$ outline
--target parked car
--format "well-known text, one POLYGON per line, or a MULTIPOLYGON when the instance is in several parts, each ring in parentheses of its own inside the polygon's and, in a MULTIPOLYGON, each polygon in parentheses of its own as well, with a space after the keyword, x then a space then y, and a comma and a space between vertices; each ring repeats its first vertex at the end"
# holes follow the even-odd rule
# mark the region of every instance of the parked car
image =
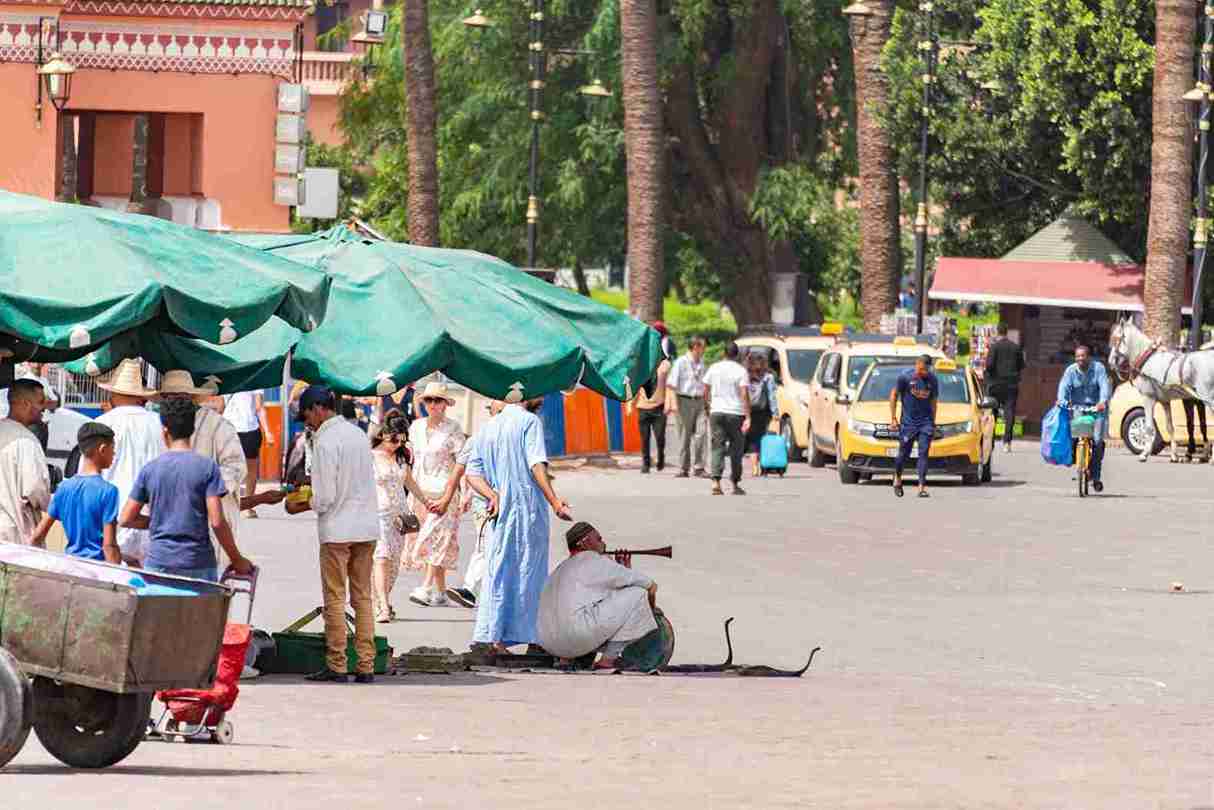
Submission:
MULTIPOLYGON (((1111 437, 1123 441, 1127 451, 1140 456, 1146 446, 1149 426, 1146 420, 1145 402, 1131 382, 1125 382, 1116 387, 1109 405, 1109 433, 1111 437)), ((1154 414, 1156 433, 1155 441, 1150 450, 1152 455, 1159 453, 1172 438, 1167 429, 1163 403, 1157 403, 1154 414)), ((1181 401, 1175 400, 1170 405, 1178 442, 1187 446, 1188 436, 1186 415, 1181 401)), ((1210 432, 1214 434, 1214 411, 1206 406, 1206 419, 1210 432)), ((1200 446, 1204 446, 1199 425, 1194 425, 1195 442, 1200 446)))
MULTIPOLYGON (((964 483, 972 485, 991 481, 992 471, 996 401, 984 395, 980 382, 969 368, 960 368, 951 360, 946 358, 935 361, 934 370, 939 382, 936 429, 929 451, 928 474, 960 475, 964 483)), ((890 414, 889 401, 898 377, 915 367, 909 360, 882 357, 870 365, 859 383, 840 434, 837 460, 840 482, 854 485, 861 476, 870 477, 877 474, 892 474, 898 447, 897 428, 889 425, 890 414)), ((847 397, 840 395, 838 404, 846 404, 847 397)))
POLYGON ((843 336, 821 359, 809 391, 807 407, 809 412, 809 464, 814 467, 823 467, 830 458, 837 455, 841 427, 846 425, 849 404, 865 371, 880 358, 904 358, 909 360, 926 353, 935 359, 944 359, 945 355, 923 338, 859 334, 843 336))
POLYGON ((809 444, 809 389, 820 359, 825 352, 835 345, 838 336, 844 332, 841 324, 823 324, 822 326, 794 327, 769 327, 745 334, 736 342, 745 352, 763 348, 768 351, 769 364, 777 379, 777 402, 774 407, 771 428, 784 438, 790 460, 801 461, 809 444))

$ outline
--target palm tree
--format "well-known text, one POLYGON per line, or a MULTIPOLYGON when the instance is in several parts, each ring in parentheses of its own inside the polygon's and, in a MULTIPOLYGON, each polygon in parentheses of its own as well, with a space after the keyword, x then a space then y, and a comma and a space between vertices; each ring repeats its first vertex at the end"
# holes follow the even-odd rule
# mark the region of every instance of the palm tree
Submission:
POLYGON ((1186 104, 1182 97, 1192 81, 1194 52, 1195 22, 1193 4, 1187 0, 1156 0, 1156 58, 1153 81, 1151 179, 1144 299, 1146 332, 1156 339, 1174 346, 1178 336, 1188 254, 1189 223, 1191 214, 1191 145, 1186 104))
POLYGON ((61 201, 75 202, 78 195, 78 159, 75 130, 76 116, 67 114, 60 114, 60 128, 62 140, 62 168, 60 190, 57 198, 61 201))
POLYGON ((631 314, 639 320, 650 322, 662 318, 664 282, 663 190, 665 173, 665 145, 662 102, 657 56, 658 42, 657 10, 655 0, 623 0, 620 4, 621 64, 628 188, 627 253, 629 272, 629 306, 631 314))
POLYGON ((880 120, 880 110, 890 100, 890 83, 882 68, 882 52, 889 38, 894 5, 893 0, 865 0, 856 15, 852 27, 853 63, 855 67, 860 203, 861 303, 866 329, 875 330, 880 327, 881 315, 895 311, 901 270, 901 251, 899 227, 899 193, 893 150, 889 135, 880 120))
POLYGON ((428 21, 428 0, 406 0, 403 12, 402 39, 404 57, 406 101, 405 120, 408 154, 408 182, 407 205, 409 241, 415 245, 438 246, 439 228, 437 150, 437 113, 435 72, 428 21))

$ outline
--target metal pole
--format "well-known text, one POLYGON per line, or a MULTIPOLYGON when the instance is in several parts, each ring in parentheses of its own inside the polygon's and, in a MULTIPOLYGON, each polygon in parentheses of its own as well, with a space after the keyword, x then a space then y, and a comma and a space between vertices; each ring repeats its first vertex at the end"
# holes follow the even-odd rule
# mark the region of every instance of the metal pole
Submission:
POLYGON ((916 288, 916 334, 923 335, 927 306, 926 271, 926 247, 928 220, 927 187, 928 181, 929 121, 931 97, 931 86, 934 81, 935 53, 936 47, 933 30, 933 3, 929 0, 919 5, 922 14, 923 39, 919 43, 923 65, 922 81, 923 87, 921 117, 918 193, 918 202, 914 225, 916 288))
POLYGON ((1214 1, 1208 0, 1205 5, 1204 38, 1199 63, 1198 87, 1201 92, 1199 119, 1199 154, 1197 172, 1197 214, 1194 232, 1194 273, 1191 322, 1188 339, 1188 349, 1193 352, 1199 348, 1202 322, 1202 282, 1207 250, 1207 229, 1209 224, 1207 182, 1207 167, 1211 120, 1211 59, 1214 52, 1214 1))
POLYGON ((540 217, 540 183, 539 170, 541 125, 544 118, 543 105, 543 92, 546 74, 546 50, 543 42, 544 26, 544 0, 532 0, 530 56, 531 78, 529 85, 530 111, 532 126, 529 171, 529 195, 526 215, 527 223, 527 261, 529 270, 538 267, 538 229, 540 217))

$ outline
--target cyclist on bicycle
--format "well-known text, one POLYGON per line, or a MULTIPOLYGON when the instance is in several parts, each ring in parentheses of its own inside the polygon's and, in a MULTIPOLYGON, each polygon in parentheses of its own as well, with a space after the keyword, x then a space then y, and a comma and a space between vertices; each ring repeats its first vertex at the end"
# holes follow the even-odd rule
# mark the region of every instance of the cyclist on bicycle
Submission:
POLYGON ((1059 383, 1057 399, 1059 405, 1068 408, 1075 406, 1095 408, 1097 412, 1090 466, 1090 475, 1093 489, 1098 493, 1103 491, 1101 472, 1107 434, 1107 408, 1112 391, 1106 367, 1100 362, 1091 358, 1090 347, 1080 344, 1075 351, 1075 362, 1066 369, 1059 383))

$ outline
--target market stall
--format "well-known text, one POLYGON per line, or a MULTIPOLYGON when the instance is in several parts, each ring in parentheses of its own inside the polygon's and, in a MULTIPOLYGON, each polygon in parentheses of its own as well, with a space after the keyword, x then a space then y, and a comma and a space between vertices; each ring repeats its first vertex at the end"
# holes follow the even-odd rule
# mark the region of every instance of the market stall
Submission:
MULTIPOLYGON (((1108 357, 1107 335, 1119 314, 1143 313, 1144 270, 1094 226, 1070 211, 999 259, 940 257, 928 295, 933 300, 1000 304, 1000 320, 1008 324, 1010 336, 1024 347, 1027 366, 1022 377, 1017 416, 1034 427, 1055 400, 1057 385, 1078 344, 1089 344, 1098 357, 1108 357)), ((973 361, 981 366, 990 335, 983 334, 974 346, 973 361)), ((1184 300, 1190 300, 1191 277, 1186 285, 1184 300)))

